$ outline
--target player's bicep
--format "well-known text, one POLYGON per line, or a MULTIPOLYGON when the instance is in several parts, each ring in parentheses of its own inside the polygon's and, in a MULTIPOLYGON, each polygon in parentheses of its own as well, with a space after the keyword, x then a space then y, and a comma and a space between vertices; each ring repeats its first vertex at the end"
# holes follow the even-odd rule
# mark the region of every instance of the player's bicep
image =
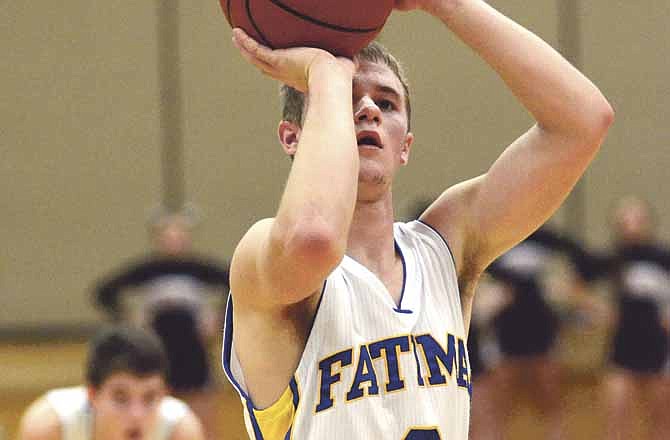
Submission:
POLYGON ((575 184, 592 158, 593 153, 579 153, 580 149, 575 147, 575 140, 549 133, 535 126, 509 146, 485 174, 454 186, 445 191, 435 203, 430 206, 422 218, 445 235, 453 246, 458 262, 483 270, 491 261, 535 230, 559 207, 575 184))
POLYGON ((61 440, 61 426, 60 421, 56 413, 46 400, 43 398, 34 403, 27 409, 22 418, 20 424, 17 437, 18 440, 61 440))
POLYGON ((550 217, 565 199, 593 157, 593 150, 578 147, 579 141, 543 130, 538 126, 534 126, 505 150, 479 182, 472 201, 471 227, 482 235, 482 254, 490 261, 534 231, 550 217))

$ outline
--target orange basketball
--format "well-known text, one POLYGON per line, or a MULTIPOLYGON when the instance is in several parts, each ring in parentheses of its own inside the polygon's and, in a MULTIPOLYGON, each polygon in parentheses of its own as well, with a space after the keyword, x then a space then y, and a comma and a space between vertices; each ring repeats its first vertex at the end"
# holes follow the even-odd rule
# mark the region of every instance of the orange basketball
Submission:
POLYGON ((259 42, 272 48, 283 48, 300 46, 319 47, 339 56, 351 57, 376 37, 382 29, 393 8, 393 0, 220 0, 225 16, 232 27, 240 27, 259 42))

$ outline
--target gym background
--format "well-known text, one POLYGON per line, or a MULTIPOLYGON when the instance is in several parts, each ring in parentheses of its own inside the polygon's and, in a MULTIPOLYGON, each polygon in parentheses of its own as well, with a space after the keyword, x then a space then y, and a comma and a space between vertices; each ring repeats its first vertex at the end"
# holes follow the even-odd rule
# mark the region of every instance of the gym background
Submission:
MULTIPOLYGON (((158 204, 174 210, 189 202, 200 208, 203 217, 194 232, 196 250, 227 261, 236 242, 255 219, 273 215, 290 165, 275 137, 279 118, 278 85, 263 77, 244 62, 230 42, 230 30, 217 1, 97 2, 70 0, 66 2, 0 2, 0 51, 4 56, 0 72, 0 208, 0 366, 0 422, 8 439, 12 437, 22 407, 46 389, 80 382, 84 342, 104 318, 92 305, 90 290, 100 275, 147 250, 147 214, 158 204)), ((666 183, 670 159, 670 83, 669 1, 630 2, 606 0, 496 1, 490 3, 548 41, 589 76, 613 104, 618 118, 593 165, 551 223, 597 248, 610 244, 609 217, 613 201, 629 193, 649 199, 656 211, 660 239, 670 239, 670 189, 666 183)), ((409 167, 402 171, 395 188, 398 218, 409 216, 416 199, 436 195, 446 186, 484 172, 503 148, 527 128, 532 120, 496 76, 437 21, 420 13, 394 13, 380 38, 406 66, 413 95, 413 128, 416 138, 409 167)), ((561 350, 572 372, 565 393, 575 393, 574 408, 594 407, 588 391, 603 364, 602 334, 568 334, 561 350)), ((222 438, 242 438, 240 408, 219 370, 214 371, 222 385, 222 438)), ((517 438, 534 438, 531 416, 515 424, 517 438)), ((595 428, 594 422, 574 416, 586 439, 595 428)), ((212 345, 214 362, 220 346, 212 345)))

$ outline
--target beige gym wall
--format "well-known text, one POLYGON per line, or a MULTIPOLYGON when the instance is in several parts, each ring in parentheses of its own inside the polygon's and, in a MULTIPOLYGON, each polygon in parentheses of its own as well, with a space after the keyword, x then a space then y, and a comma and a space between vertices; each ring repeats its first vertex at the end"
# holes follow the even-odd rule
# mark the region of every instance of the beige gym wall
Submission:
MULTIPOLYGON (((156 24, 155 2, 91 2, 72 0, 61 3, 3 2, 0 6, 0 50, 4 57, 0 73, 0 205, 3 214, 0 223, 0 329, 16 326, 76 325, 96 322, 100 317, 91 306, 89 290, 95 278, 147 250, 145 223, 147 211, 162 199, 161 179, 156 24)), ((274 136, 278 119, 277 86, 244 63, 230 43, 230 31, 216 0, 181 3, 180 10, 186 198, 202 209, 203 221, 196 233, 197 248, 226 260, 239 237, 256 218, 273 215, 289 165, 274 136)), ((623 1, 591 0, 580 4, 584 72, 599 85, 617 109, 617 122, 585 181, 587 240, 594 245, 607 244, 606 211, 614 198, 629 191, 644 194, 658 207, 665 239, 670 228, 670 209, 664 177, 669 164, 670 130, 666 121, 670 102, 670 41, 667 37, 670 5, 666 0, 646 0, 643 7, 623 1)), ((414 131, 417 137, 409 167, 402 172, 395 189, 398 216, 405 216, 414 197, 436 194, 446 186, 484 171, 502 150, 531 124, 530 118, 490 70, 432 18, 416 14, 394 14, 381 38, 406 64, 413 89, 414 131)), ((558 45, 558 1, 497 1, 491 3, 553 44, 558 45)))

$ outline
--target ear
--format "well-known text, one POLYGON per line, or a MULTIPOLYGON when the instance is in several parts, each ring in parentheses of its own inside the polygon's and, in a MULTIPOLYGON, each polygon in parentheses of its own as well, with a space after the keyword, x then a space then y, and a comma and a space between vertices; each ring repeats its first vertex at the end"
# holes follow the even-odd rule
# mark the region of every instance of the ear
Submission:
POLYGON ((301 128, 296 123, 282 120, 279 124, 278 129, 278 134, 280 142, 284 150, 289 156, 293 156, 296 154, 298 143, 300 136, 301 132, 301 128))
POLYGON ((95 400, 97 395, 97 391, 95 387, 90 384, 86 386, 87 395, 89 404, 92 406, 91 407, 95 408, 96 404, 95 400))
POLYGON ((400 161, 401 165, 405 165, 408 163, 411 149, 414 139, 414 133, 408 132, 406 136, 400 152, 400 161))

